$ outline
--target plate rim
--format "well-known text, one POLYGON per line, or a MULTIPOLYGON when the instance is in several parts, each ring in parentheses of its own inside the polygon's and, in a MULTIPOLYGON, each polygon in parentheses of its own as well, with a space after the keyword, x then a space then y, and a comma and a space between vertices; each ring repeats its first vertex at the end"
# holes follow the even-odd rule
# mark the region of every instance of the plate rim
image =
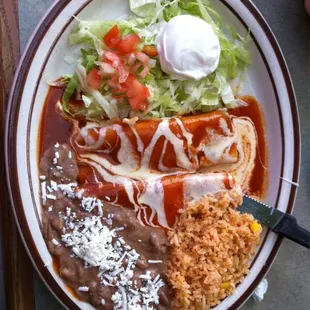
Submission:
MULTIPOLYGON (((51 292, 62 305, 70 309, 80 309, 74 302, 57 283, 51 274, 46 270, 29 229, 22 229, 29 226, 28 225, 24 211, 24 205, 19 193, 19 186, 12 187, 13 184, 19 184, 18 179, 16 152, 14 152, 17 140, 17 127, 14 121, 18 119, 21 97, 23 93, 23 87, 36 52, 44 36, 49 28, 57 17, 62 11, 72 0, 57 0, 49 9, 36 28, 29 41, 18 66, 12 86, 8 103, 7 109, 5 131, 5 163, 6 175, 11 205, 20 236, 34 267, 37 271, 40 277, 51 292)), ((278 60, 285 83, 290 103, 294 133, 294 151, 295 149, 294 161, 293 180, 298 182, 300 170, 300 150, 301 146, 300 139, 300 125, 298 107, 295 92, 289 70, 280 47, 271 29, 266 20, 252 1, 244 0, 239 1, 249 10, 265 34, 278 60)), ((231 305, 229 309, 237 309, 250 297, 253 290, 260 282, 271 267, 279 251, 283 238, 278 236, 274 245, 264 265, 254 280, 242 295, 231 305)), ((292 186, 289 198, 287 212, 292 213, 296 196, 297 188, 292 186)), ((225 0, 218 0, 229 8, 244 25, 243 20, 225 0)), ((88 0, 83 4, 82 9, 89 4, 92 0, 88 0)), ((277 89, 274 84, 274 88, 277 96, 277 89)), ((266 64, 267 69, 270 70, 268 64, 266 64)), ((260 50, 260 45, 256 43, 257 46, 260 50)), ((262 50, 260 54, 264 57, 262 50)), ((56 37, 61 36, 61 32, 56 37)))

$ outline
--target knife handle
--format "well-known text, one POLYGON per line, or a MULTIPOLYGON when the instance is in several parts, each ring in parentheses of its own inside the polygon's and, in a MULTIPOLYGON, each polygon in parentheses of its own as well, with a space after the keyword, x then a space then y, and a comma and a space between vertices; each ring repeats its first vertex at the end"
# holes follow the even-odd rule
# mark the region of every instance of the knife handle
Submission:
POLYGON ((291 215, 287 214, 285 214, 281 220, 279 222, 272 230, 272 231, 297 243, 309 249, 310 249, 310 231, 308 231, 299 226, 295 217, 291 215))

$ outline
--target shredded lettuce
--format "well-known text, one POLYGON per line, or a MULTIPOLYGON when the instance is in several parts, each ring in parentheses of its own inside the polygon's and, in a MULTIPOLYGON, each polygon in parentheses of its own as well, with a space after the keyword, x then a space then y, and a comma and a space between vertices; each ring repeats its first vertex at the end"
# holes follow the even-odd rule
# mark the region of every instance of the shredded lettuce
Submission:
POLYGON ((132 12, 141 17, 152 17, 156 11, 156 0, 133 0, 129 1, 130 8, 132 12))
POLYGON ((94 99, 90 96, 82 95, 82 99, 84 103, 85 107, 85 108, 89 108, 92 103, 94 99))
POLYGON ((167 23, 166 21, 162 21, 155 24, 150 25, 141 30, 138 34, 141 37, 143 37, 145 43, 148 44, 155 44, 155 38, 158 33, 167 25, 167 23))
POLYGON ((73 93, 81 89, 83 93, 81 98, 85 106, 79 113, 84 115, 88 119, 96 120, 105 117, 111 118, 118 117, 122 118, 137 115, 142 118, 151 118, 166 117, 191 113, 207 112, 223 107, 234 107, 240 104, 230 83, 234 79, 238 77, 242 86, 248 67, 251 63, 251 56, 248 47, 250 36, 244 38, 239 35, 234 28, 229 25, 224 25, 219 14, 212 8, 207 0, 129 0, 129 5, 133 15, 126 20, 108 21, 81 21, 77 27, 71 34, 69 38, 69 44, 83 43, 89 48, 81 50, 82 60, 77 64, 78 69, 74 75, 64 77, 63 80, 68 84, 63 97, 64 110, 68 111, 67 105, 73 93), (107 32, 117 23, 122 35, 136 33, 141 37, 144 44, 154 44, 157 35, 174 16, 188 14, 201 18, 211 25, 220 42, 221 50, 219 65, 215 72, 198 81, 176 81, 162 71, 158 60, 153 59, 150 72, 141 82, 149 88, 151 95, 149 99, 149 109, 145 112, 132 112, 126 98, 122 103, 117 103, 108 87, 104 87, 100 90, 93 90, 87 85, 86 76, 92 68, 96 67, 104 52, 107 48, 102 39, 107 32))
POLYGON ((106 115, 109 119, 118 118, 117 108, 116 104, 112 104, 111 100, 110 103, 107 98, 98 90, 96 90, 90 87, 89 86, 87 82, 87 75, 86 68, 80 64, 77 67, 76 73, 81 89, 84 93, 89 95, 93 97, 95 101, 99 104, 106 115))
POLYGON ((79 82, 76 74, 74 74, 71 78, 65 90, 64 94, 62 98, 62 103, 64 111, 70 114, 71 114, 70 110, 68 109, 68 105, 69 101, 74 93, 77 89, 79 85, 79 82))
MULTIPOLYGON (((63 108, 66 112, 71 114, 68 108, 68 104, 70 99, 73 95, 78 89, 80 85, 78 78, 76 74, 72 75, 66 75, 62 77, 61 81, 63 84, 67 84, 67 86, 64 93, 62 98, 63 108)), ((95 66, 97 59, 98 61, 98 55, 94 52, 96 51, 92 50, 86 51, 85 49, 81 49, 82 59, 82 65, 85 69, 88 74, 95 66)))
POLYGON ((63 75, 60 80, 60 84, 68 84, 70 81, 73 75, 71 74, 65 74, 67 75, 63 75))
POLYGON ((87 73, 88 73, 95 67, 96 63, 98 60, 98 55, 93 50, 87 51, 85 49, 81 49, 81 53, 83 57, 82 66, 85 67, 87 73))
POLYGON ((80 21, 77 28, 70 34, 69 39, 69 44, 87 43, 96 47, 105 48, 102 40, 104 36, 111 28, 117 24, 122 34, 124 35, 132 33, 136 33, 144 29, 147 25, 147 20, 140 18, 131 18, 127 20, 97 21, 80 21))
POLYGON ((178 2, 173 2, 175 3, 171 3, 166 6, 163 12, 163 15, 166 22, 167 22, 174 17, 178 15, 179 15, 180 9, 178 5, 178 2))

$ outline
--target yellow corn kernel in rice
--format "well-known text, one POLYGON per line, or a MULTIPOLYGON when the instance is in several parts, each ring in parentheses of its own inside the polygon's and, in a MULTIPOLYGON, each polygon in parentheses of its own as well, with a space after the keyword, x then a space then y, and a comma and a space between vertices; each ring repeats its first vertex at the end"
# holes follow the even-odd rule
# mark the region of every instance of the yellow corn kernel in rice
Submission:
POLYGON ((250 227, 251 231, 254 233, 260 232, 262 231, 262 227, 259 223, 255 221, 255 222, 252 223, 250 227))
POLYGON ((225 289, 226 290, 230 288, 230 283, 228 282, 224 282, 222 283, 221 283, 220 287, 221 289, 225 289))

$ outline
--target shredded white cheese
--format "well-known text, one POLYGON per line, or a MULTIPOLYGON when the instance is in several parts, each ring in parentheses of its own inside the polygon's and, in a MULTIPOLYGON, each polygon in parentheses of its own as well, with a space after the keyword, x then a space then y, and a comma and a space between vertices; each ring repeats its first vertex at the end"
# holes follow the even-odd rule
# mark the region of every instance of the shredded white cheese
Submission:
MULTIPOLYGON (((118 237, 117 232, 125 228, 121 227, 112 229, 102 223, 102 217, 98 216, 84 218, 84 220, 71 222, 72 231, 62 235, 62 240, 67 247, 71 247, 74 254, 85 262, 85 267, 99 267, 98 277, 105 286, 110 286, 118 288, 116 292, 111 299, 114 304, 114 309, 118 310, 129 309, 137 309, 141 310, 154 309, 153 306, 159 304, 159 297, 158 293, 159 289, 165 285, 158 275, 152 276, 150 270, 139 277, 143 285, 139 288, 136 281, 132 280, 135 267, 140 255, 126 243, 123 237, 118 237), (126 260, 126 265, 123 264, 126 260)), ((163 262, 158 260, 152 262, 156 263, 163 262)), ((111 214, 108 219, 112 221, 111 214)))
POLYGON ((65 195, 69 197, 67 198, 73 198, 71 199, 75 198, 75 188, 77 187, 77 183, 69 183, 67 184, 58 184, 58 189, 64 192, 65 195))
POLYGON ((160 264, 164 262, 161 260, 148 260, 148 263, 151 264, 160 264))
POLYGON ((102 216, 103 212, 102 211, 102 206, 103 206, 102 202, 98 199, 94 197, 82 197, 81 206, 84 210, 88 212, 92 212, 93 210, 93 209, 97 208, 99 216, 102 216))
POLYGON ((46 197, 47 199, 56 200, 56 196, 55 195, 47 194, 46 193, 46 197))
POLYGON ((82 292, 88 292, 89 291, 89 287, 87 286, 81 286, 83 287, 79 287, 78 290, 82 292))
POLYGON ((59 244, 59 242, 54 238, 53 240, 52 238, 52 243, 56 246, 60 245, 59 244))
POLYGON ((55 181, 51 180, 50 182, 51 186, 51 188, 53 191, 57 191, 57 183, 55 181))
POLYGON ((50 186, 46 186, 47 190, 49 193, 53 192, 53 190, 50 186))
POLYGON ((84 189, 80 189, 76 191, 75 194, 78 199, 82 199, 84 191, 84 189))
POLYGON ((46 203, 47 198, 46 197, 46 183, 45 181, 41 183, 41 192, 42 202, 44 206, 46 203))

